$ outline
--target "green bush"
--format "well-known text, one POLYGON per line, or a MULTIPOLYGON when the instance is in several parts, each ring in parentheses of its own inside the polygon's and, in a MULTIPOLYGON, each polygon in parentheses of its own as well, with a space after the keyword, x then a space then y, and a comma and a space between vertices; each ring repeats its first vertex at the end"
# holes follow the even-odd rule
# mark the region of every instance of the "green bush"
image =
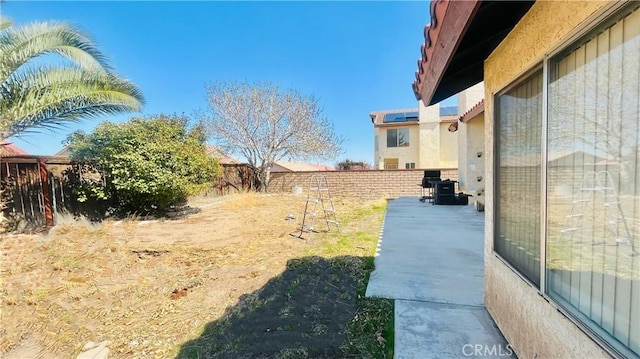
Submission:
POLYGON ((81 164, 75 167, 83 170, 75 175, 74 192, 80 202, 91 200, 104 201, 111 212, 121 215, 134 213, 143 214, 161 214, 169 207, 185 201, 188 196, 195 194, 210 186, 212 181, 220 174, 220 167, 215 159, 207 155, 205 148, 205 136, 202 126, 189 127, 187 117, 160 115, 147 118, 134 118, 125 123, 117 124, 106 122, 99 125, 92 134, 76 132, 69 136, 68 141, 72 158, 81 164))

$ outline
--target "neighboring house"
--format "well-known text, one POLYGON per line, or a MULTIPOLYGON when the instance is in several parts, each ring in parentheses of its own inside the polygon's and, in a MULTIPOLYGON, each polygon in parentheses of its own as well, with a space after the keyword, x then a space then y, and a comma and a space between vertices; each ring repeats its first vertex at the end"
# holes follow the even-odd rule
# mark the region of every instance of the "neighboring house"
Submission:
POLYGON ((0 157, 6 157, 22 155, 28 155, 28 153, 15 145, 13 143, 5 141, 1 141, 3 142, 0 142, 0 157))
POLYGON ((53 155, 55 157, 71 157, 71 150, 69 145, 65 145, 62 149, 53 155))
POLYGON ((457 120, 456 111, 445 107, 441 113, 439 104, 427 107, 420 104, 419 108, 412 109, 371 112, 370 117, 374 127, 374 169, 405 169, 422 168, 426 169, 457 168, 457 136, 451 136, 448 132, 449 125, 457 120), (453 113, 453 115, 442 115, 442 113, 453 113))
POLYGON ((312 164, 293 162, 281 161, 277 161, 271 168, 271 173, 294 172, 303 172, 326 171, 334 171, 335 169, 329 166, 318 164, 312 164))
POLYGON ((592 358, 613 357, 640 358, 640 151, 640 2, 574 1, 461 1, 439 0, 431 2, 431 25, 425 29, 425 43, 413 86, 416 96, 427 106, 484 80, 485 204, 485 306, 519 358, 592 358), (577 143, 587 143, 582 149, 575 148, 577 143))
POLYGON ((232 157, 225 152, 218 146, 206 145, 205 149, 206 153, 210 155, 215 157, 221 165, 226 165, 224 164, 230 165, 241 164, 240 161, 232 157))

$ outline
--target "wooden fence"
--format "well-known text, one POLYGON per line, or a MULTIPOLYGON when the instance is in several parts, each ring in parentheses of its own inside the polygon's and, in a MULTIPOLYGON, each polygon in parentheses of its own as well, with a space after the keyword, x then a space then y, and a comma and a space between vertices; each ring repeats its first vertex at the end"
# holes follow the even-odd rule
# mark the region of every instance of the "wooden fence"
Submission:
POLYGON ((249 191, 255 191, 258 186, 258 181, 255 169, 247 164, 222 164, 222 173, 217 183, 213 185, 210 191, 207 191, 207 195, 222 196, 237 193, 241 193, 249 191))
MULTIPOLYGON (((104 215, 104 207, 99 203, 87 202, 79 203, 73 194, 66 171, 74 166, 68 157, 56 157, 20 155, 0 158, 0 184, 3 208, 0 222, 7 220, 11 223, 11 229, 23 230, 49 226, 59 223, 59 218, 66 214, 82 214, 94 220, 99 219, 104 215)), ((224 164, 221 176, 212 185, 206 195, 219 196, 250 191, 257 189, 257 178, 254 169, 246 164, 224 164)))
POLYGON ((2 193, 3 215, 5 219, 10 219, 18 229, 33 228, 54 225, 55 216, 69 203, 69 191, 65 187, 62 172, 71 165, 68 158, 47 157, 39 156, 20 155, 12 157, 4 157, 0 159, 0 181, 2 193))

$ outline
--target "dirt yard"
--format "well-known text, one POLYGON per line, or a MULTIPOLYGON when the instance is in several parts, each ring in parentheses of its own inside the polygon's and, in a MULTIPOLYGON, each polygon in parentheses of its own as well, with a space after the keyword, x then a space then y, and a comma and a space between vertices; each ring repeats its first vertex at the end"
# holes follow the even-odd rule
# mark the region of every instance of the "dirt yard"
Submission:
MULTIPOLYGON (((1 280, 0 356, 4 358, 75 358, 88 341, 110 341, 110 358, 236 358, 387 357, 389 344, 384 342, 392 327, 392 308, 388 302, 367 302, 363 295, 385 207, 385 201, 366 203, 338 199, 336 204, 342 232, 317 233, 309 240, 296 238, 304 206, 304 197, 289 195, 246 195, 227 196, 222 200, 200 199, 193 204, 203 208, 200 213, 176 220, 139 221, 134 218, 93 225, 84 222, 56 226, 46 235, 3 235, 0 239, 1 280), (286 220, 291 213, 296 219, 286 220)), ((318 230, 327 227, 316 223, 318 230)))

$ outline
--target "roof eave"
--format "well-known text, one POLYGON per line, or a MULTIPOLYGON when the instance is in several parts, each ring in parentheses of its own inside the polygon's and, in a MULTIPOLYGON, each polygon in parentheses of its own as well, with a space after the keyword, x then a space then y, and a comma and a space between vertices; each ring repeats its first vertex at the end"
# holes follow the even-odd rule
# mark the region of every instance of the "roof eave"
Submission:
POLYGON ((425 41, 421 48, 421 57, 418 61, 418 71, 416 71, 416 79, 413 84, 413 89, 417 100, 421 100, 427 106, 431 105, 433 97, 441 81, 445 71, 469 26, 480 4, 479 0, 460 1, 444 0, 432 0, 430 5, 431 23, 425 27, 424 32, 425 41))
POLYGON ((415 74, 416 78, 412 85, 415 96, 427 106, 441 101, 482 81, 484 76, 484 61, 511 31, 532 6, 535 1, 529 0, 516 1, 462 0, 431 0, 431 22, 424 30, 425 41, 421 49, 421 58, 418 62, 418 70, 415 74))
POLYGON ((384 127, 399 127, 416 126, 420 125, 420 121, 406 121, 404 122, 395 122, 379 123, 375 123, 374 126, 375 128, 384 127))
POLYGON ((484 99, 483 99, 475 105, 469 110, 466 113, 459 117, 459 121, 465 123, 469 122, 470 121, 478 116, 484 112, 484 99))

